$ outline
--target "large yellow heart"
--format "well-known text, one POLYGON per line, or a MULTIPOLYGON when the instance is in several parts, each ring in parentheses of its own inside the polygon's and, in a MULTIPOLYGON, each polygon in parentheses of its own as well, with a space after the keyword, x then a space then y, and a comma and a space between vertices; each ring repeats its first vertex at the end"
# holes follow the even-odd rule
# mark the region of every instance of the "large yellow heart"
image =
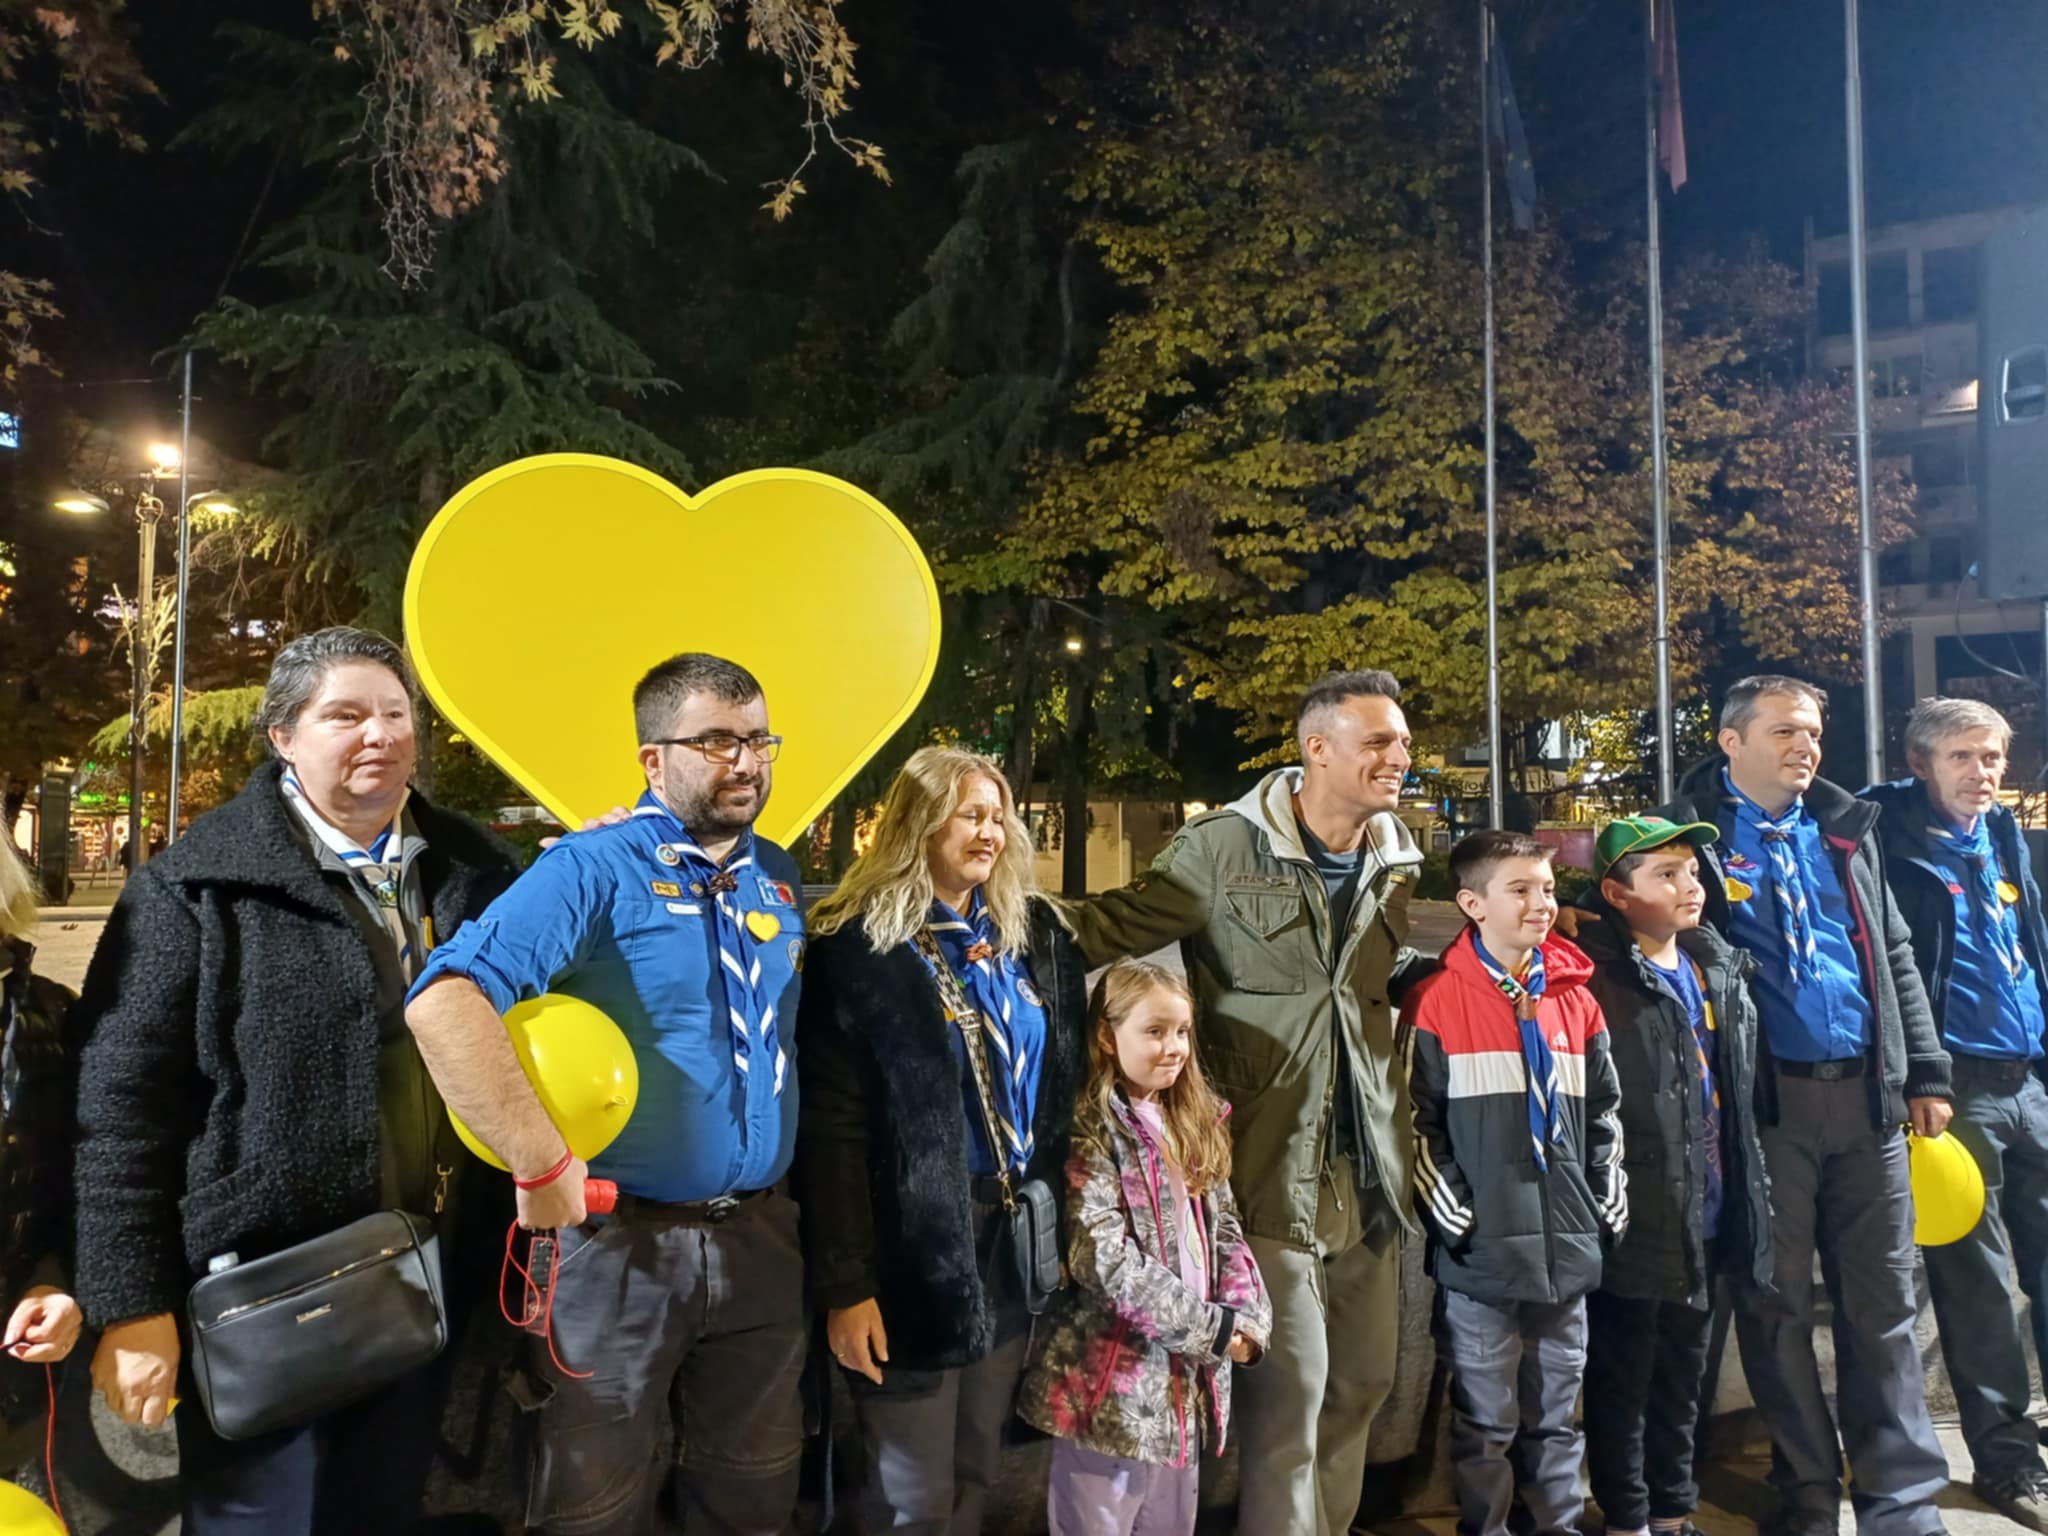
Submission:
POLYGON ((655 474, 615 459, 560 453, 519 460, 476 479, 450 499, 423 534, 410 568, 403 606, 408 643, 425 689, 446 718, 569 827, 643 792, 629 696, 647 668, 681 651, 706 650, 744 665, 763 684, 773 729, 787 738, 759 830, 785 845, 810 824, 918 705, 937 665, 940 608, 929 566, 906 528, 873 497, 834 477, 796 469, 752 470, 690 496, 655 474))

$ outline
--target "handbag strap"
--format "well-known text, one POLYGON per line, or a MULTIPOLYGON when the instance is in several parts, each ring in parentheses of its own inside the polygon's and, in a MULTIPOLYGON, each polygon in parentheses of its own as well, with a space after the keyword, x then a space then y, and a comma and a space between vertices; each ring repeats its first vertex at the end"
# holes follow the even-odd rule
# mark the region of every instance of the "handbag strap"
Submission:
POLYGON ((968 998, 928 927, 919 928, 914 943, 934 976, 948 1021, 959 1028, 967 1051, 977 1091, 976 1095, 997 1173, 1002 1202, 1006 1212, 1014 1210, 1014 1198, 1003 1139, 993 1104, 993 1089, 981 1014, 968 998))

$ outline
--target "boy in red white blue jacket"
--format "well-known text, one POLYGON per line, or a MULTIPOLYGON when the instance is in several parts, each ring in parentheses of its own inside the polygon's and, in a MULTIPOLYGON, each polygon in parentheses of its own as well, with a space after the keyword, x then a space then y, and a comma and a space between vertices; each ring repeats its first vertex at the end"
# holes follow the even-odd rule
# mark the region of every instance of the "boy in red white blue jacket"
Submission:
POLYGON ((1415 1029, 1411 1084, 1417 1152, 1417 1202, 1431 1234, 1430 1268, 1441 1289, 1439 1348, 1452 1367, 1452 1452, 1460 1507, 1459 1536, 1501 1536, 1517 1489, 1511 1451, 1519 1432, 1526 1478, 1521 1490, 1539 1536, 1575 1532, 1583 1507, 1577 1406, 1586 1355, 1585 1295, 1599 1284, 1604 1242, 1621 1235, 1628 1215, 1617 1082, 1601 1012, 1586 986, 1594 968, 1581 950, 1551 932, 1557 907, 1549 850, 1527 835, 1484 831, 1462 840, 1451 853, 1451 873, 1469 926, 1444 953, 1443 969, 1417 988, 1407 1009, 1415 1029))

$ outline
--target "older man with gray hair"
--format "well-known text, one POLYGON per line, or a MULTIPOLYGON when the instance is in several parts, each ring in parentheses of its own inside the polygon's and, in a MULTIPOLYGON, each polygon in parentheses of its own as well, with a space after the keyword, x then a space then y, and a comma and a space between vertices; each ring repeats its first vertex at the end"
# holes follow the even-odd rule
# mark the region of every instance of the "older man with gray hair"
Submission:
POLYGON ((2012 735, 2008 721, 1987 703, 1961 698, 1929 698, 1918 703, 1908 721, 1905 744, 1912 777, 1866 789, 1862 798, 1884 807, 1879 829, 1894 899, 1912 934, 1914 956, 1953 1065, 1953 1132, 1969 1148, 1986 1176, 1986 1209, 1976 1228, 1957 1243, 1923 1249, 1943 1348, 1973 1463, 1976 1492, 2016 1522, 2048 1532, 2048 1471, 2029 1411, 2030 1384, 2022 1338, 2007 1285, 2013 1261, 2027 1299, 2037 1358, 2048 1363, 2048 1089, 2043 1080, 2044 1034, 2048 1031, 2048 929, 2016 817, 1999 799, 2012 735))

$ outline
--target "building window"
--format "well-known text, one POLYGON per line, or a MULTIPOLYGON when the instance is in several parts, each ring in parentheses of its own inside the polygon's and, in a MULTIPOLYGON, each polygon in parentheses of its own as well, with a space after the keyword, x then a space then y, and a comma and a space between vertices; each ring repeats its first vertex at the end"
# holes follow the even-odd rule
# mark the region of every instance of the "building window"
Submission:
POLYGON ((1971 434, 1961 431, 1945 431, 1920 440, 1913 445, 1911 456, 1911 476, 1917 486, 1928 489, 1961 486, 1972 483, 1971 434))
POLYGON ((1821 334, 1832 336, 1849 334, 1851 327, 1850 283, 1848 264, 1844 262, 1821 263, 1818 274, 1818 323, 1821 334))
POLYGON ((1921 394, 1922 357, 1917 353, 1873 361, 1871 391, 1874 398, 1912 398, 1921 394))
MULTIPOLYGON (((1904 253, 1893 253, 1868 259, 1868 324, 1873 331, 1902 330, 1910 326, 1907 261, 1904 253)), ((1818 322, 1821 335, 1845 335, 1851 331, 1850 276, 1847 262, 1824 262, 1818 267, 1818 322)))
POLYGON ((1974 320, 1978 309, 1979 254, 1976 247, 1958 247, 1926 251, 1923 256, 1923 296, 1925 320, 1930 324, 1974 320))
POLYGON ((1870 329, 1880 331, 1905 329, 1910 325, 1908 267, 1904 252, 1870 258, 1868 265, 1868 318, 1870 329))
POLYGON ((1963 540, 1954 536, 1935 536, 1928 540, 1928 561, 1927 580, 1932 583, 1945 583, 1960 580, 1964 566, 1963 540))
POLYGON ((1879 580, 1881 585, 1890 587, 1907 584, 1913 580, 1913 552, 1916 541, 1908 540, 1881 551, 1879 562, 1879 580))

